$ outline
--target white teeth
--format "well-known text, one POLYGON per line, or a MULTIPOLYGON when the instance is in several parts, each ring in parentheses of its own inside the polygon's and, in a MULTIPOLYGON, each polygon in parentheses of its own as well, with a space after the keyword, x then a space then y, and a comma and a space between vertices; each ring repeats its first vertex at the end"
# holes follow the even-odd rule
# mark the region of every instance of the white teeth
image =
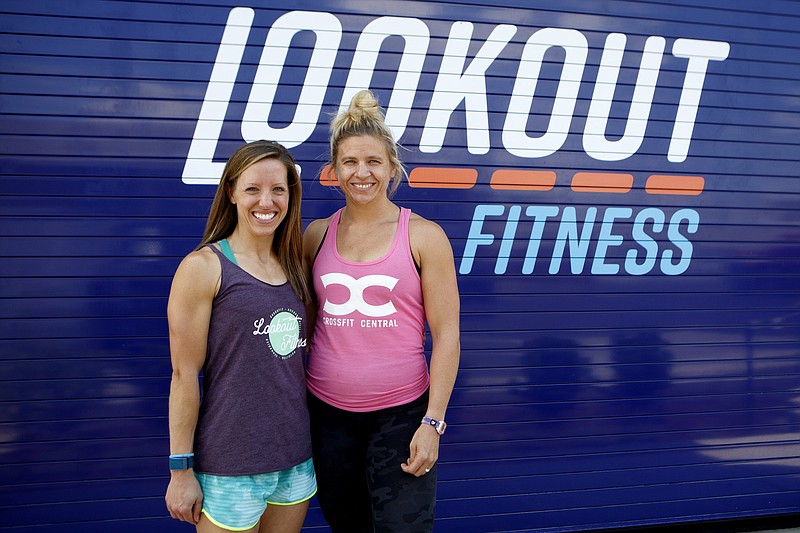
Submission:
POLYGON ((353 184, 353 185, 355 188, 365 190, 371 187, 374 184, 353 184))
POLYGON ((275 217, 275 213, 264 214, 260 213, 254 213, 254 216, 258 219, 263 221, 267 221, 271 220, 275 217))

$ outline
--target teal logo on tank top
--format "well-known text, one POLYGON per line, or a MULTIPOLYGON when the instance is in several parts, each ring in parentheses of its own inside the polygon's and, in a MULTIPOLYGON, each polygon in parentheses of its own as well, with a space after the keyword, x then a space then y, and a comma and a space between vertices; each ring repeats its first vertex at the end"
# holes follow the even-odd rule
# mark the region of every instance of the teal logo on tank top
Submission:
POLYGON ((306 346, 307 342, 306 338, 301 337, 301 325, 302 319, 293 310, 279 309, 274 312, 268 324, 264 318, 262 318, 254 322, 255 329, 253 335, 266 335, 267 344, 274 355, 281 358, 287 358, 292 357, 297 348, 306 346))

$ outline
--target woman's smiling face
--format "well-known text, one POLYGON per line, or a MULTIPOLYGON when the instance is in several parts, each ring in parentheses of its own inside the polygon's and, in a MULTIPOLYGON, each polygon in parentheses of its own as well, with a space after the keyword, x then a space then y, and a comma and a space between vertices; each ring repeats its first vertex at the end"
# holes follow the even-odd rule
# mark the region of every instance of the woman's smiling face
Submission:
POLYGON ((247 229, 257 236, 273 235, 287 214, 289 206, 290 194, 287 169, 282 162, 274 158, 267 158, 259 161, 248 168, 239 176, 233 189, 229 193, 230 201, 237 206, 237 227, 241 230, 247 229))
POLYGON ((335 163, 336 176, 347 200, 360 204, 367 204, 378 198, 386 198, 389 185, 396 171, 392 166, 389 154, 385 146, 381 140, 373 136, 366 135, 350 137, 344 140, 339 144, 338 153, 335 163))

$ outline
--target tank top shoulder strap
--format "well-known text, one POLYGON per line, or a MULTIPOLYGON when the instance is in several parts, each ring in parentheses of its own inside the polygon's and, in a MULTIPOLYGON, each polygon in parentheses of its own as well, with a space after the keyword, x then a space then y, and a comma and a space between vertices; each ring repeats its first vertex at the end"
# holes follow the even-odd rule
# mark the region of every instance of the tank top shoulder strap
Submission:
POLYGON ((223 239, 218 242, 223 255, 227 258, 235 265, 239 266, 238 265, 229 243, 228 243, 227 239, 223 239))
POLYGON ((400 207, 400 214, 398 222, 398 229, 397 234, 404 238, 408 241, 409 220, 410 222, 411 210, 408 208, 400 207))
POLYGON ((409 228, 409 224, 412 212, 411 209, 407 208, 401 207, 396 236, 397 244, 407 251, 406 252, 414 267, 418 275, 421 275, 421 269, 411 250, 411 246, 409 228))
POLYGON ((316 259, 323 247, 329 248, 331 245, 335 246, 337 229, 341 214, 343 208, 336 211, 332 216, 314 255, 314 261, 316 259))
MULTIPOLYGON (((212 243, 209 243, 204 246, 208 247, 218 257, 223 275, 223 279, 227 278, 224 273, 231 270, 233 265, 239 266, 238 265, 228 243, 226 242, 228 253, 226 253, 224 247, 220 246, 219 248, 212 243)), ((237 270, 241 270, 240 266, 237 270)), ((219 241, 220 244, 223 241, 219 241)))

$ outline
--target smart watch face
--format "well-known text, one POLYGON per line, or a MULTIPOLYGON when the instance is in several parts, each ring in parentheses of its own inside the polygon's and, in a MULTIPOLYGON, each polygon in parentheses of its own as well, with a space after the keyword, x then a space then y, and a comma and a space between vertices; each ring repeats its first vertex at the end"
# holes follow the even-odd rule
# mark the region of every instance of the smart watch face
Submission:
POLYGON ((436 430, 439 435, 443 435, 445 431, 446 427, 446 423, 443 421, 438 421, 429 417, 425 417, 421 420, 423 424, 431 425, 436 430))

